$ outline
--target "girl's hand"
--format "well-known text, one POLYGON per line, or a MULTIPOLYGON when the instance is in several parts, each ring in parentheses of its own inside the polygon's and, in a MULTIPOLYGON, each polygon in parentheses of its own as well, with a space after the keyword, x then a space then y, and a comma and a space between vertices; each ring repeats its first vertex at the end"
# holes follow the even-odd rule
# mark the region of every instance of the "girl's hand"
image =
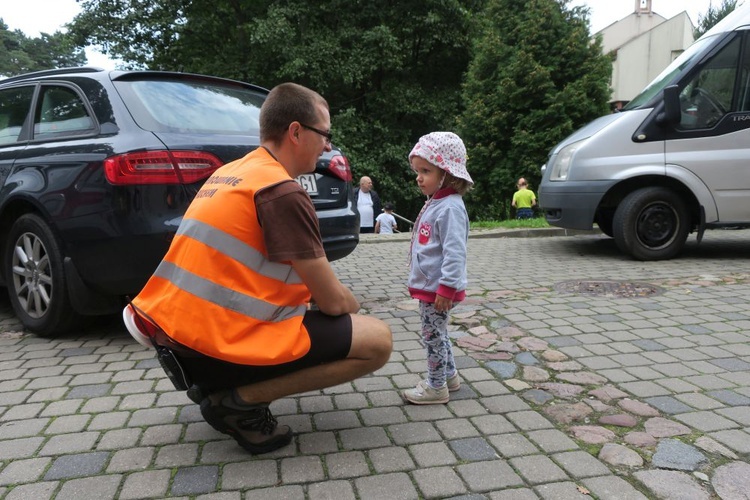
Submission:
POLYGON ((436 300, 435 298, 434 306, 436 310, 442 312, 449 311, 453 305, 453 301, 445 297, 436 294, 436 300))

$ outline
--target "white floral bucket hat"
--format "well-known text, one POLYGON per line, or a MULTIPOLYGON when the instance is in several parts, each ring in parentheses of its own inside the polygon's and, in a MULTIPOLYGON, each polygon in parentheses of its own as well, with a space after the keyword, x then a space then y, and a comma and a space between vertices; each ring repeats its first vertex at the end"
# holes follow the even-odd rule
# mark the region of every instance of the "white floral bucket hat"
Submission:
POLYGON ((451 132, 434 132, 429 134, 422 136, 409 154, 409 161, 412 157, 417 156, 422 158, 441 169, 445 170, 455 177, 465 180, 474 185, 474 183, 467 170, 466 165, 467 155, 465 145, 459 136, 451 132))

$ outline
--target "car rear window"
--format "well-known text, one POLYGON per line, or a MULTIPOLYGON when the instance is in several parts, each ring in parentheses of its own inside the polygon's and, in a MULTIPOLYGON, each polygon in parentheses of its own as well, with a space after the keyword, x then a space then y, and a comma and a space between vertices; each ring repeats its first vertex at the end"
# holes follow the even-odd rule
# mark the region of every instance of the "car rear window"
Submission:
POLYGON ((258 135, 259 129, 259 113, 266 94, 257 90, 213 82, 180 80, 127 80, 115 82, 116 88, 123 98, 137 124, 144 129, 155 132, 246 134, 258 135))

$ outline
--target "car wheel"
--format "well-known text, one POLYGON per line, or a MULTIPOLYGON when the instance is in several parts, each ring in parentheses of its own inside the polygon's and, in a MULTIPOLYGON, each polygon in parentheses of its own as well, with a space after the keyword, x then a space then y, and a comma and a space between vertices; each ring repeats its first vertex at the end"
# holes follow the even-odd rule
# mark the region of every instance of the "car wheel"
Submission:
POLYGON ((33 214, 25 214, 14 223, 9 233, 5 254, 5 275, 11 302, 17 317, 26 328, 42 336, 52 336, 70 329, 80 317, 71 307, 67 289, 60 247, 51 230, 41 217, 33 214))
POLYGON ((685 204, 675 191, 660 187, 647 187, 630 193, 618 206, 613 221, 613 236, 619 249, 639 260, 649 261, 669 259, 678 254, 683 247, 689 231, 689 215, 685 204))

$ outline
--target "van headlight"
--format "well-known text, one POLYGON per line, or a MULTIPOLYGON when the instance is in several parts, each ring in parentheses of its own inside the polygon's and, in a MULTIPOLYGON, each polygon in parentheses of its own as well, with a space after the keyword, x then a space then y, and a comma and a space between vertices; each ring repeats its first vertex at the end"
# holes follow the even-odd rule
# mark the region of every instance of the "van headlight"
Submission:
POLYGON ((550 176, 550 181, 559 181, 566 180, 568 176, 569 170, 574 154, 584 141, 577 141, 579 142, 572 143, 562 148, 552 161, 550 176))

